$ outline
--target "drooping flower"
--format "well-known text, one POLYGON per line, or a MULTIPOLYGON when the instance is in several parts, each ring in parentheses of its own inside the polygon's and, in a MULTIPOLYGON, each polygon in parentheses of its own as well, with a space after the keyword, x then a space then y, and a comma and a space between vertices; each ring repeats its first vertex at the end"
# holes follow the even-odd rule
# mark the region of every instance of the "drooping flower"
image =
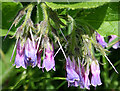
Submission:
POLYGON ((90 72, 89 67, 89 63, 87 63, 86 68, 85 70, 85 66, 84 68, 83 63, 81 66, 80 61, 78 58, 79 68, 80 66, 79 71, 80 82, 78 83, 80 83, 80 87, 83 88, 90 89, 90 84, 91 86, 90 82, 89 77, 89 70, 90 72))
POLYGON ((86 69, 84 77, 84 84, 85 88, 90 89, 90 87, 88 87, 92 84, 90 84, 89 75, 89 70, 90 72, 89 68, 89 64, 88 62, 86 69))
POLYGON ((46 67, 44 68, 48 71, 52 69, 55 71, 55 62, 53 54, 54 56, 54 50, 53 45, 51 45, 48 41, 47 43, 47 47, 45 49, 45 59, 43 61, 42 68, 46 67))
POLYGON ((99 85, 103 84, 101 83, 100 74, 100 68, 97 60, 93 60, 91 64, 91 72, 92 74, 91 83, 95 88, 98 84, 99 85))
POLYGON ((79 82, 80 88, 83 88, 81 89, 85 88, 85 84, 84 86, 85 83, 84 78, 85 74, 84 76, 85 70, 83 64, 82 66, 80 61, 78 57, 78 62, 79 72, 78 72, 80 80, 79 82))
POLYGON ((66 61, 66 68, 67 76, 66 80, 68 81, 68 88, 69 86, 73 86, 77 87, 79 85, 78 81, 80 80, 79 76, 76 71, 77 66, 76 68, 77 65, 75 65, 75 61, 71 62, 70 58, 68 57, 66 61))
POLYGON ((103 36, 102 36, 98 33, 96 33, 96 39, 99 44, 102 45, 103 48, 107 46, 107 43, 105 41, 103 36))
MULTIPOLYGON (((114 49, 120 48, 120 41, 118 42, 112 46, 114 49)), ((114 35, 109 36, 111 37, 109 41, 109 44, 111 42, 116 38, 118 37, 115 35, 114 35)))
POLYGON ((22 46, 21 44, 21 40, 19 39, 17 44, 16 55, 14 66, 16 65, 16 68, 18 68, 22 66, 22 67, 26 69, 26 67, 24 59, 25 54, 24 51, 25 45, 22 46))
POLYGON ((68 87, 71 86, 76 86, 74 87, 80 86, 80 88, 84 89, 82 88, 90 89, 90 84, 91 86, 90 82, 89 77, 89 64, 87 64, 86 70, 85 67, 83 65, 82 66, 78 57, 78 66, 75 60, 74 59, 73 57, 73 62, 71 61, 69 57, 68 57, 66 61, 66 68, 67 74, 67 78, 66 78, 68 82, 68 87))
POLYGON ((25 44, 25 63, 27 66, 32 65, 30 66, 35 67, 37 64, 37 55, 36 51, 37 53, 35 46, 35 42, 30 40, 30 38, 27 38, 27 40, 25 44))

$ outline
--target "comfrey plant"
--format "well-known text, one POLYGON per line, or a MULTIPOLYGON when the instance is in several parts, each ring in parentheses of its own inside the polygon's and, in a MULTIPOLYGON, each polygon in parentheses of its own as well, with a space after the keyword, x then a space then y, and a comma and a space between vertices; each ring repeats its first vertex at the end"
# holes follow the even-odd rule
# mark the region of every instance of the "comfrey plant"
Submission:
MULTIPOLYGON (((28 66, 31 66, 33 68, 37 66, 44 72, 45 68, 47 72, 51 70, 52 70, 56 71, 55 64, 55 58, 59 51, 61 50, 65 58, 66 62, 66 70, 67 76, 66 74, 66 79, 68 82, 68 87, 71 86, 79 87, 83 89, 90 89, 91 85, 95 87, 100 85, 102 84, 100 76, 100 63, 95 56, 96 51, 102 54, 108 61, 112 66, 117 73, 119 73, 117 71, 111 62, 108 58, 106 52, 110 52, 106 49, 107 45, 107 42, 105 42, 104 37, 99 34, 94 30, 87 26, 87 25, 83 24, 77 26, 77 24, 74 20, 70 15, 66 15, 63 19, 66 19, 66 22, 71 23, 71 32, 66 37, 62 31, 61 27, 68 27, 67 25, 62 22, 58 16, 59 15, 44 3, 40 3, 39 5, 41 5, 43 13, 43 17, 44 19, 39 21, 39 23, 35 24, 33 22, 31 18, 32 12, 33 9, 35 5, 33 4, 28 5, 27 7, 21 10, 16 18, 13 23, 8 32, 9 32, 12 26, 15 25, 17 28, 15 34, 11 38, 16 37, 16 42, 15 46, 13 50, 12 56, 10 60, 11 61, 15 51, 16 49, 16 54, 15 61, 13 65, 17 68, 23 67, 23 68, 27 69, 28 66), (54 44, 58 44, 58 49, 54 54, 54 44), (17 27, 18 23, 21 25, 17 27), (60 35, 60 33, 63 37, 62 39, 60 35), (64 49, 62 46, 64 46, 65 45, 64 49), (60 43, 62 40, 62 44, 60 43)), ((109 42, 110 42, 116 38, 115 34, 110 36, 109 42)), ((120 47, 119 42, 115 44, 112 47, 116 49, 120 47)), ((6 38, 7 34, 5 37, 6 38)))

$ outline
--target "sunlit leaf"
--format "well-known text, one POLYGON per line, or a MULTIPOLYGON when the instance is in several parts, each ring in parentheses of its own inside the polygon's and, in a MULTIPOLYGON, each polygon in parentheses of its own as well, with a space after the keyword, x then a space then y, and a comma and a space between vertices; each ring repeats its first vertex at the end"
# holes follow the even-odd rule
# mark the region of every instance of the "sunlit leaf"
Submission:
POLYGON ((54 10, 55 9, 65 9, 66 8, 74 10, 74 9, 78 9, 82 8, 86 9, 91 8, 95 8, 104 4, 106 3, 104 2, 84 2, 71 4, 66 3, 68 4, 63 4, 57 3, 59 4, 51 2, 46 2, 47 5, 54 10))
POLYGON ((118 33, 119 33, 118 28, 120 20, 119 15, 120 17, 119 10, 119 3, 117 2, 113 2, 111 3, 110 3, 107 9, 106 15, 104 19, 104 21, 101 25, 97 31, 98 32, 103 36, 115 35, 119 36, 118 33))

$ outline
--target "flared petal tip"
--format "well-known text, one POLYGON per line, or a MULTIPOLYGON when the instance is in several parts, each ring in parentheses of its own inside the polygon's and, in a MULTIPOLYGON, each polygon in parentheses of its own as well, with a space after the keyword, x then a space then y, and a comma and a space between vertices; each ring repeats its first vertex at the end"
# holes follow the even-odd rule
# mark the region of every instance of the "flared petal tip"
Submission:
MULTIPOLYGON (((14 68, 20 68, 21 66, 18 66, 15 64, 12 65, 16 67, 14 68)), ((23 66, 22 67, 25 69, 27 69, 27 67, 23 66)))
POLYGON ((45 68, 47 72, 51 70, 52 68, 55 72, 56 71, 55 67, 51 68, 45 68))

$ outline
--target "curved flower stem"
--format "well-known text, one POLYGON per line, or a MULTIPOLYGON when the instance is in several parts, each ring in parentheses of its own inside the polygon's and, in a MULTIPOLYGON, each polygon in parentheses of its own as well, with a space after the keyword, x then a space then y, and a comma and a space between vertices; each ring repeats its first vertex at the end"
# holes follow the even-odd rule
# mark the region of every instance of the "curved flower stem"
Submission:
POLYGON ((19 37, 16 41, 13 51, 10 61, 11 62, 13 56, 18 42, 19 37))
POLYGON ((62 48, 59 48, 55 54, 54 57, 55 57, 60 50, 62 48))
POLYGON ((64 85, 67 81, 64 81, 56 88, 57 90, 64 85))
POLYGON ((34 49, 35 48, 35 44, 33 35, 30 27, 30 32, 33 44, 34 49))
POLYGON ((117 74, 118 72, 114 66, 106 55, 104 55, 105 57, 111 65, 115 71, 117 74))
POLYGON ((22 29, 26 24, 27 20, 30 18, 32 10, 34 5, 32 4, 31 4, 26 8, 24 9, 27 10, 28 9, 25 19, 25 20, 22 25, 22 29))
POLYGON ((3 40, 5 40, 8 34, 12 27, 15 23, 16 22, 13 22, 6 35, 3 40))
POLYGON ((20 78, 17 82, 12 88, 11 86, 11 89, 15 89, 18 85, 19 87, 20 82, 24 82, 24 79, 27 77, 26 70, 24 70, 21 77, 20 78))
POLYGON ((54 37, 56 40, 56 42, 57 40, 60 47, 54 56, 54 58, 59 51, 61 49, 66 60, 67 60, 66 54, 65 53, 60 42, 58 37, 53 33, 52 33, 54 37))
POLYGON ((48 80, 66 80, 66 78, 64 77, 52 77, 54 78, 46 77, 40 77, 39 79, 35 79, 32 81, 37 82, 38 82, 45 79, 48 80))
POLYGON ((42 35, 41 33, 40 36, 38 40, 37 48, 36 52, 38 50, 40 43, 42 35))
POLYGON ((104 77, 104 81, 103 79, 104 83, 106 83, 105 86, 108 87, 109 72, 108 69, 109 64, 107 60, 103 55, 102 58, 103 63, 106 63, 106 65, 103 65, 104 71, 104 75, 103 73, 104 77), (107 65, 107 63, 108 63, 108 64, 107 65))
POLYGON ((64 56, 67 61, 66 53, 65 55, 65 53, 60 42, 58 37, 57 36, 57 40, 61 50, 62 50, 64 56))
POLYGON ((61 29, 59 29, 61 33, 68 44, 68 42, 66 38, 61 29))

